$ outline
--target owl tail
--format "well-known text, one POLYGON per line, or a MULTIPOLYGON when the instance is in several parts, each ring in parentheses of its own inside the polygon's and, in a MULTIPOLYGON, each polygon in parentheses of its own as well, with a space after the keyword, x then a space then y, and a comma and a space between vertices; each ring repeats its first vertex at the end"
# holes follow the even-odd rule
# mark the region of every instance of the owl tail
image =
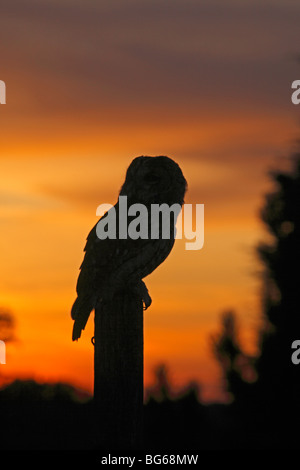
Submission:
POLYGON ((72 307, 71 316, 74 321, 72 336, 72 340, 74 341, 79 339, 81 335, 82 330, 84 330, 90 314, 94 307, 94 299, 89 296, 81 297, 79 295, 76 299, 72 307))

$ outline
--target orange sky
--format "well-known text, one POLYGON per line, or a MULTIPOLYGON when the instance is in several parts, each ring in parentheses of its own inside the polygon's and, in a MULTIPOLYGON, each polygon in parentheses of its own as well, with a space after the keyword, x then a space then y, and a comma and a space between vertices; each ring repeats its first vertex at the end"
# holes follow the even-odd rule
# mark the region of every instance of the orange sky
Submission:
POLYGON ((126 7, 120 2, 45 1, 42 6, 34 0, 29 1, 25 9, 20 0, 5 2, 0 21, 0 79, 7 83, 7 104, 0 107, 0 165, 1 171, 0 204, 1 251, 0 306, 9 308, 15 316, 17 341, 7 345, 7 359, 0 372, 5 378, 30 377, 44 381, 66 381, 92 392, 93 376, 92 317, 79 343, 72 343, 70 311, 86 236, 96 221, 96 207, 103 202, 115 203, 127 166, 138 155, 169 155, 179 163, 189 184, 186 202, 205 204, 205 242, 202 250, 196 252, 184 250, 184 240, 178 240, 169 258, 146 281, 154 303, 145 314, 145 385, 152 383, 154 366, 163 362, 168 366, 172 383, 179 387, 191 380, 199 380, 203 400, 221 399, 220 369, 211 352, 210 336, 218 330, 220 314, 230 307, 237 311, 242 342, 248 350, 253 352, 259 320, 259 282, 254 248, 264 234, 257 216, 269 183, 266 171, 282 163, 282 156, 288 154, 298 131, 297 111, 290 101, 290 85, 300 74, 294 58, 299 52, 294 44, 298 33, 300 7, 291 2, 278 1, 261 6, 259 2, 245 2, 242 7, 232 0, 224 14, 222 1, 185 2, 185 7, 177 0, 165 11, 158 2, 130 0, 126 7))

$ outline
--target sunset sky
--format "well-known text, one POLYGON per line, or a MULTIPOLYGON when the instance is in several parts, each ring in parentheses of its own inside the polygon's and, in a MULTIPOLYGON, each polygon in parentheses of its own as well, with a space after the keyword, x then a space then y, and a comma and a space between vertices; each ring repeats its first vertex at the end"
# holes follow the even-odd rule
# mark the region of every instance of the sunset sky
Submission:
POLYGON ((0 283, 0 307, 11 309, 16 321, 16 341, 7 345, 6 365, 0 365, 0 376, 5 379, 30 378, 40 381, 64 381, 89 392, 93 391, 93 317, 78 344, 71 341, 72 324, 70 313, 86 236, 97 220, 96 207, 103 203, 115 203, 128 166, 137 155, 167 155, 179 163, 189 185, 185 203, 205 205, 205 239, 202 251, 185 251, 185 240, 177 240, 173 251, 165 263, 145 280, 153 300, 152 306, 145 314, 145 386, 152 384, 154 367, 163 362, 168 367, 172 384, 178 388, 192 380, 199 382, 203 401, 222 399, 219 365, 212 355, 210 337, 220 328, 220 316, 224 310, 233 309, 237 312, 241 339, 247 351, 254 352, 257 331, 260 325, 260 284, 255 247, 265 234, 258 217, 264 194, 270 187, 267 171, 281 165, 299 137, 299 108, 291 103, 291 82, 300 78, 299 45, 300 5, 298 0, 231 1, 215 0, 2 0, 0 11, 0 79, 5 81, 7 89, 6 105, 0 105, 0 248, 1 262, 0 283))

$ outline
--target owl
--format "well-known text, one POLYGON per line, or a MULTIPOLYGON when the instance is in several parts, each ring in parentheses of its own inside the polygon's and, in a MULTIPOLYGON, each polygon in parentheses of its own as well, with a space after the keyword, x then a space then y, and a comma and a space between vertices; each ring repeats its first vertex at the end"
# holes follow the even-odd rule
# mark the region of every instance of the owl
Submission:
MULTIPOLYGON (((165 260, 172 250, 175 240, 175 233, 176 215, 170 218, 170 237, 163 237, 160 225, 157 238, 151 238, 150 233, 148 238, 133 238, 129 236, 123 238, 119 236, 119 225, 120 206, 119 199, 113 208, 116 215, 116 237, 99 238, 97 234, 97 227, 98 221, 89 234, 86 241, 84 258, 81 265, 76 287, 77 297, 72 307, 71 316, 74 321, 73 327, 72 340, 78 340, 85 327, 91 312, 99 305, 112 300, 117 292, 129 291, 143 302, 145 310, 151 305, 151 299, 143 279, 151 273, 165 260)), ((151 226, 151 208, 153 204, 166 204, 170 207, 175 204, 183 205, 187 184, 179 165, 170 158, 165 156, 139 156, 132 161, 127 170, 124 184, 122 186, 118 196, 126 196, 128 208, 134 204, 143 204, 148 210, 147 223, 151 226)), ((134 216, 126 216, 126 222, 129 226, 134 216)), ((109 210, 100 220, 109 216, 109 210)))

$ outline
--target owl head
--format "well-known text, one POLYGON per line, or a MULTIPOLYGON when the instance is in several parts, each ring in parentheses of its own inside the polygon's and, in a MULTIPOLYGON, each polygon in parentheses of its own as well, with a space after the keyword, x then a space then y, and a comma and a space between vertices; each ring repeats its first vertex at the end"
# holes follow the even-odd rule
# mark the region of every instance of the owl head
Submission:
POLYGON ((179 166, 174 160, 166 156, 139 156, 133 160, 127 170, 125 181, 120 191, 120 195, 127 196, 129 203, 157 204, 161 204, 165 203, 169 205, 176 204, 184 204, 184 198, 187 188, 187 183, 179 166))

